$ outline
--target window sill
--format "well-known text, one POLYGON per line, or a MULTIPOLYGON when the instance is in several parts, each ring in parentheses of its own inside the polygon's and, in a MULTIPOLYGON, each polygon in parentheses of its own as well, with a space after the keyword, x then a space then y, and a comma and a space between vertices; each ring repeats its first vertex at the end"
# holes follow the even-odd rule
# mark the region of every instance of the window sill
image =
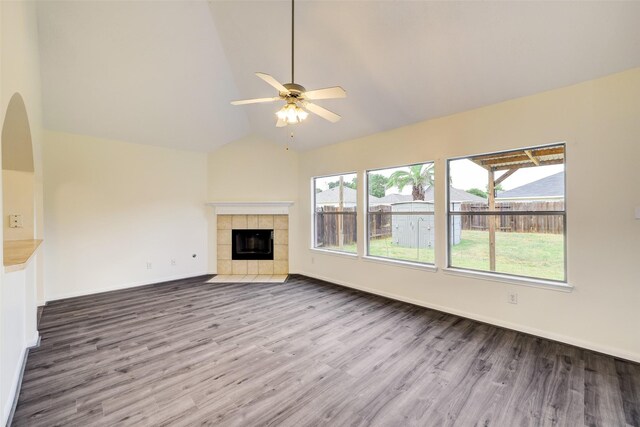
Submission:
POLYGON ((407 268, 415 269, 424 271, 435 272, 439 269, 434 265, 417 263, 413 262, 379 257, 369 256, 363 256, 362 259, 367 262, 369 262, 400 267, 407 268))
POLYGON ((310 248, 311 251, 316 252, 323 254, 331 255, 340 257, 353 258, 357 259, 358 257, 357 253, 339 251, 335 250, 316 248, 310 248))
POLYGON ((491 281, 538 288, 547 289, 564 292, 573 292, 574 287, 568 284, 545 280, 512 276, 504 274, 483 272, 454 268, 443 268, 443 271, 447 274, 455 275, 464 277, 468 277, 491 281))

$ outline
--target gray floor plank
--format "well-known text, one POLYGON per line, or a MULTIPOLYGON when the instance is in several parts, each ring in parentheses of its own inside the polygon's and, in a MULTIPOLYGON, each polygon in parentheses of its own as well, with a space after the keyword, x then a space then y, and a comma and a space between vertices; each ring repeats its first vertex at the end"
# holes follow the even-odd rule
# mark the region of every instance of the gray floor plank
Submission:
POLYGON ((40 319, 41 346, 30 352, 13 424, 17 426, 83 425, 190 426, 194 425, 375 426, 475 425, 490 426, 520 425, 541 426, 640 426, 640 366, 600 354, 368 294, 300 276, 291 276, 286 283, 245 284, 205 283, 208 276, 52 302, 43 308, 40 319))

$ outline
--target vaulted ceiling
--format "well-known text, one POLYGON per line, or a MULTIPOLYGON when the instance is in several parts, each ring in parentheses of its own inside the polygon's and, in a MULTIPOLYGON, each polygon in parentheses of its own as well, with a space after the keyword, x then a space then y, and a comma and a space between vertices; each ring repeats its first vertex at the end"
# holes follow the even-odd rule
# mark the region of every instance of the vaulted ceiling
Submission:
POLYGON ((253 75, 256 70, 270 74, 285 84, 290 81, 290 1, 50 1, 38 3, 39 34, 45 127, 49 129, 175 148, 209 151, 253 133, 284 144, 293 130, 296 148, 309 149, 583 81, 640 66, 640 2, 508 2, 340 1, 304 0, 296 2, 296 81, 309 89, 340 85, 349 93, 346 99, 316 102, 342 116, 342 120, 334 125, 314 115, 301 125, 275 129, 276 104, 230 106, 233 99, 276 96, 275 90, 253 75))

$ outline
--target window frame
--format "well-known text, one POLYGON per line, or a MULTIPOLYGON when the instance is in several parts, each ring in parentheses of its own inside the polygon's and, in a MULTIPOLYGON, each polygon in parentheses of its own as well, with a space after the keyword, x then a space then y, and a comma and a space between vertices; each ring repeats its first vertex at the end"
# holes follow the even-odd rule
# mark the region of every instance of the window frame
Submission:
POLYGON ((445 213, 446 219, 446 242, 445 246, 446 256, 446 264, 445 271, 463 276, 470 276, 535 286, 540 284, 544 287, 570 288, 568 273, 567 216, 567 141, 560 141, 552 143, 504 150, 499 150, 447 158, 445 164, 445 178, 448 183, 451 177, 450 163, 457 160, 468 159, 479 156, 508 153, 516 151, 531 150, 562 145, 564 149, 564 157, 563 161, 564 171, 563 181, 564 189, 564 210, 560 211, 511 211, 508 215, 557 215, 563 217, 563 264, 564 280, 558 280, 486 270, 453 266, 451 260, 452 249, 451 244, 451 219, 455 216, 469 216, 473 215, 492 216, 506 215, 496 211, 490 211, 467 213, 456 212, 451 210, 450 189, 447 185, 445 191, 446 209, 445 213))
MULTIPOLYGON (((436 212, 436 198, 437 190, 435 182, 436 160, 427 160, 394 166, 388 166, 369 169, 364 170, 364 208, 365 233, 364 258, 369 261, 394 264, 395 265, 421 269, 432 271, 436 271, 437 253, 436 243, 437 239, 436 212), (433 223, 434 235, 433 239, 434 261, 430 263, 373 255, 370 253, 370 249, 369 192, 369 173, 374 173, 378 171, 397 168, 405 168, 417 165, 431 164, 434 172, 434 183, 433 187, 434 193, 434 199, 433 201, 434 211, 425 213, 433 217, 433 223)), ((423 212, 409 212, 405 213, 395 213, 401 215, 406 215, 419 214, 423 212)))
MULTIPOLYGON (((348 175, 355 175, 357 180, 358 175, 358 171, 350 171, 352 172, 336 173, 314 176, 311 177, 311 191, 312 195, 311 202, 311 220, 312 224, 311 231, 311 242, 310 249, 316 251, 325 252, 330 254, 339 255, 350 257, 358 257, 358 237, 357 226, 358 218, 357 214, 358 210, 358 198, 356 194, 356 205, 353 213, 356 219, 356 251, 354 252, 315 246, 317 242, 316 197, 317 197, 316 186, 316 180, 319 179, 337 177, 348 175)), ((343 215, 346 213, 333 213, 343 215)), ((356 192, 360 185, 356 184, 357 185, 356 192)))

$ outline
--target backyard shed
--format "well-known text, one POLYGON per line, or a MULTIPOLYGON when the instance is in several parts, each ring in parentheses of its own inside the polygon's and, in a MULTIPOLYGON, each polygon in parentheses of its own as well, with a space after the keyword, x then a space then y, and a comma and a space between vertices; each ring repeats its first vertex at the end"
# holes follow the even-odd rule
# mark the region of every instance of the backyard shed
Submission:
MULTIPOLYGON (((430 201, 412 201, 391 204, 392 222, 392 241, 394 245, 406 248, 433 248, 435 239, 434 232, 434 203, 430 201)), ((460 243, 461 227, 460 217, 453 217, 451 233, 454 245, 460 243)))

